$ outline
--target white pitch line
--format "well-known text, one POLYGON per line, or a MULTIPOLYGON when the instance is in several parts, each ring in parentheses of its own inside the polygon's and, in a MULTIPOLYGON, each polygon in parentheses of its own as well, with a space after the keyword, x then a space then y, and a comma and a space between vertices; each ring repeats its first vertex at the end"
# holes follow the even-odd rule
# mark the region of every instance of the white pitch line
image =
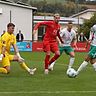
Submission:
POLYGON ((15 91, 11 92, 12 91, 8 92, 0 92, 0 94, 37 94, 35 93, 44 94, 57 94, 70 93, 74 93, 72 94, 77 93, 96 93, 96 91, 28 91, 30 92, 25 91, 21 91, 13 92, 15 91))

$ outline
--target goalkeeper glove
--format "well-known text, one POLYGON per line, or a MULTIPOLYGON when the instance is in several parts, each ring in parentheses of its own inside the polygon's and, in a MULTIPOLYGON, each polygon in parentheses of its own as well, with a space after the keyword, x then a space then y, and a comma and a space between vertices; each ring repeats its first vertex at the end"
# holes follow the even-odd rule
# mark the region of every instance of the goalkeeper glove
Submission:
POLYGON ((2 53, 0 56, 0 60, 1 62, 3 57, 4 57, 2 53))

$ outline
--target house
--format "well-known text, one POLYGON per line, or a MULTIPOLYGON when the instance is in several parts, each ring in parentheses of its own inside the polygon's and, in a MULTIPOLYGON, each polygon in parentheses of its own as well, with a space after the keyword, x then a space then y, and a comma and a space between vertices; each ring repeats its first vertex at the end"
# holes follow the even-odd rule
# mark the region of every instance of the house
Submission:
POLYGON ((34 11, 38 10, 37 9, 36 7, 32 7, 28 5, 24 4, 20 2, 16 3, 6 0, 2 0, 1 2, 0 0, 0 35, 2 34, 3 30, 6 30, 6 25, 10 22, 14 23, 16 25, 14 34, 17 34, 20 29, 24 35, 24 40, 31 40, 32 42, 32 35, 33 21, 33 15, 34 11))
POLYGON ((89 9, 85 10, 76 14, 75 14, 69 17, 72 18, 77 18, 85 20, 86 18, 87 20, 90 19, 94 14, 95 12, 96 14, 96 9, 89 9))
MULTIPOLYGON (((73 23, 73 27, 76 31, 78 27, 79 24, 79 26, 83 24, 83 20, 82 19, 74 18, 69 17, 71 18, 67 17, 60 17, 60 22, 59 22, 61 26, 61 28, 65 28, 68 22, 71 21, 73 23)), ((45 28, 46 27, 42 26, 40 27, 39 27, 36 34, 35 35, 33 40, 35 41, 42 40, 42 37, 45 32, 45 28)), ((35 25, 35 24, 39 22, 46 21, 53 20, 53 16, 34 16, 34 27, 35 25)))

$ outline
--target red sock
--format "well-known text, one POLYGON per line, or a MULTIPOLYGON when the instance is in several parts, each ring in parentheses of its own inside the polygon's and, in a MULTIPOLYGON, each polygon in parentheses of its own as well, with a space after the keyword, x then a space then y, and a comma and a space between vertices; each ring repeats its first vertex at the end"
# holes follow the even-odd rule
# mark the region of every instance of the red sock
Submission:
POLYGON ((50 56, 51 55, 46 55, 45 60, 45 69, 48 69, 49 62, 50 56))
POLYGON ((49 61, 49 65, 59 58, 60 55, 57 55, 57 54, 49 61))

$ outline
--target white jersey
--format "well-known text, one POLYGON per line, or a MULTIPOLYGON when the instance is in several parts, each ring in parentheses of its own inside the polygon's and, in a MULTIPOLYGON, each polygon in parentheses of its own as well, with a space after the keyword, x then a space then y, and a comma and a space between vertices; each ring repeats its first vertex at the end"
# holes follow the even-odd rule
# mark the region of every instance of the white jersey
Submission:
POLYGON ((92 39, 91 45, 92 45, 96 46, 96 24, 91 27, 90 38, 88 39, 92 39))
POLYGON ((66 29, 68 28, 65 28, 60 31, 60 35, 62 39, 64 42, 63 46, 71 46, 71 43, 74 38, 76 39, 76 33, 72 28, 70 32, 66 29))

